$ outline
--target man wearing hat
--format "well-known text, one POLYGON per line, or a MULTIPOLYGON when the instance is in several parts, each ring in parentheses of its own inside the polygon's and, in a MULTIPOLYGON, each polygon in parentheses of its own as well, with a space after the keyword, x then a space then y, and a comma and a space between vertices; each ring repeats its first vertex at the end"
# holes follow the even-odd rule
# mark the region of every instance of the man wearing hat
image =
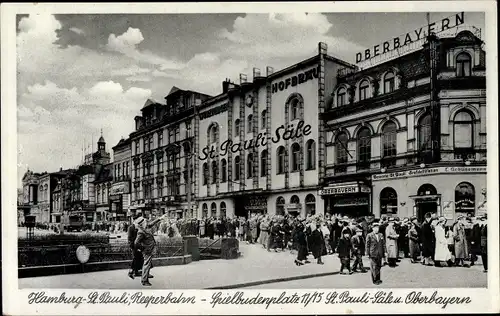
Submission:
MULTIPOLYGON (((132 251, 132 259, 131 268, 128 273, 128 275, 132 280, 136 276, 140 276, 139 270, 141 270, 143 263, 143 258, 142 254, 135 246, 135 242, 137 235, 138 229, 133 221, 127 230, 128 236, 128 240, 129 246, 132 251)), ((139 213, 134 217, 134 221, 141 217, 139 213)))
POLYGON ((363 229, 361 228, 356 228, 356 234, 351 238, 351 242, 353 250, 352 252, 355 259, 353 265, 353 272, 357 272, 357 269, 359 266, 360 272, 364 273, 366 272, 363 265, 362 258, 365 252, 365 243, 363 235, 363 229))
POLYGON ((375 221, 372 225, 372 230, 367 236, 365 249, 370 260, 370 266, 371 270, 372 282, 377 285, 382 283, 381 279, 381 275, 380 271, 382 266, 382 260, 385 254, 385 242, 384 237, 379 231, 379 223, 375 221))
POLYGON ((390 267, 396 267, 396 262, 398 258, 399 251, 398 248, 398 244, 397 244, 399 237, 394 226, 394 219, 393 217, 389 217, 388 222, 389 222, 385 232, 386 238, 386 244, 387 260, 390 267))
POLYGON ((481 246, 481 257, 484 270, 485 274, 488 270, 487 245, 487 216, 485 213, 485 215, 481 217, 480 221, 481 233, 481 242, 480 240, 481 246))
POLYGON ((466 237, 465 226, 464 221, 465 223, 465 217, 461 215, 458 216, 456 224, 453 227, 453 233, 455 256, 455 265, 459 266, 463 266, 467 267, 464 261, 468 256, 468 250, 466 237))

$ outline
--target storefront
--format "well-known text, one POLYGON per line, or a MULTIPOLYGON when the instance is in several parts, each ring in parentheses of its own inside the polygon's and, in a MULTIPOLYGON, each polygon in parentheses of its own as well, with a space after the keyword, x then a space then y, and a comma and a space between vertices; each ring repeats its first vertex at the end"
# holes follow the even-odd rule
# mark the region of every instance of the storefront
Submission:
POLYGON ((110 212, 110 220, 117 221, 125 221, 129 219, 130 213, 130 183, 127 181, 115 183, 111 186, 109 194, 110 212))
POLYGON ((235 214, 236 217, 243 217, 248 218, 252 217, 256 215, 267 214, 267 195, 245 195, 243 196, 239 196, 234 198, 235 214))
POLYGON ((357 217, 371 215, 371 188, 365 184, 357 182, 350 182, 348 183, 343 183, 333 184, 320 190, 320 194, 324 200, 326 211, 331 214, 337 214, 342 216, 357 217))
POLYGON ((383 215, 390 216, 397 216, 401 218, 415 216, 421 222, 427 212, 436 213, 452 221, 460 214, 467 216, 474 216, 483 209, 486 202, 486 166, 479 167, 447 167, 419 168, 397 172, 376 174, 372 176, 373 198, 373 212, 376 217, 383 215))

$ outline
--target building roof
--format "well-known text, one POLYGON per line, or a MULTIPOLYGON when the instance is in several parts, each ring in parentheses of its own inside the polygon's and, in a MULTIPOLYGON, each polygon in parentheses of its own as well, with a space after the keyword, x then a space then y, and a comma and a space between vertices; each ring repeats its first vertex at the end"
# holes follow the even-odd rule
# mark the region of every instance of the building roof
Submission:
POLYGON ((143 110, 151 106, 152 105, 158 104, 160 103, 155 100, 150 98, 148 98, 145 103, 142 109, 143 110))

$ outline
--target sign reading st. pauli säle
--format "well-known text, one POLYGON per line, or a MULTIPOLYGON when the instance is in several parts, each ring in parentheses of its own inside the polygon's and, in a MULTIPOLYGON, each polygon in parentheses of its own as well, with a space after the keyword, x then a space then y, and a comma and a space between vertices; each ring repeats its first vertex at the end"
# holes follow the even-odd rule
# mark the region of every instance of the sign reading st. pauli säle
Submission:
POLYGON ((356 63, 359 63, 404 47, 418 41, 423 40, 431 33, 439 33, 458 26, 464 24, 464 12, 456 14, 453 18, 450 17, 444 18, 440 21, 431 23, 426 26, 423 26, 411 32, 395 37, 391 40, 383 42, 365 50, 364 53, 359 51, 356 55, 356 63))

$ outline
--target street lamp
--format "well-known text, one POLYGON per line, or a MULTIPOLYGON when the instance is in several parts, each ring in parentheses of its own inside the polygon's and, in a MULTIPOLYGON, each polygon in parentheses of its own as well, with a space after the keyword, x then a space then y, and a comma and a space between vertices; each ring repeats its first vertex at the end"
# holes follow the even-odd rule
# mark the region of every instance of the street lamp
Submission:
POLYGON ((420 166, 420 168, 424 168, 426 166, 425 163, 421 163, 420 166))
POLYGON ((464 162, 466 166, 470 166, 471 165, 471 161, 469 160, 467 160, 464 162))

